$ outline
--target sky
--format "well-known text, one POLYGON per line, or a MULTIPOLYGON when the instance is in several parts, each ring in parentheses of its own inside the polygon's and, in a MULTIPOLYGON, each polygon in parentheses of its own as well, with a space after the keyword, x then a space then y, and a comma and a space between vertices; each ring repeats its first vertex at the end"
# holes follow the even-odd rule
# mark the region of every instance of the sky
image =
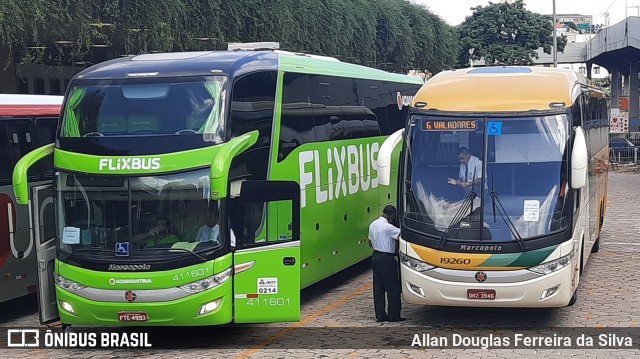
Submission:
MULTIPOLYGON (((626 4, 628 16, 640 16, 640 0, 555 0, 556 6, 556 14, 570 14, 593 15, 593 24, 605 24, 605 19, 604 14, 608 9, 609 17, 609 24, 612 25, 624 19, 625 17, 625 4, 626 4)), ((431 11, 442 18, 451 25, 457 25, 464 21, 465 17, 472 15, 471 7, 488 5, 490 1, 484 0, 413 0, 413 2, 426 5, 431 11)), ((553 0, 524 0, 525 8, 530 11, 543 14, 552 14, 553 10, 553 0)), ((492 0, 493 3, 501 2, 498 0, 492 0)))

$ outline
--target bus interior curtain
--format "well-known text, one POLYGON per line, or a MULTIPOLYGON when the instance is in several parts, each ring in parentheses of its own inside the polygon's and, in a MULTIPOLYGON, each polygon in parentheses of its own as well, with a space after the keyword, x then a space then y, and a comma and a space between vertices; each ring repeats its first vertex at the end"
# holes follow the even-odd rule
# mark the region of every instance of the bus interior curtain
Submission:
POLYGON ((77 108, 86 93, 86 89, 78 87, 74 89, 74 90, 69 97, 65 114, 66 120, 65 118, 64 133, 65 137, 80 137, 79 126, 79 120, 76 111, 77 108))
POLYGON ((218 131, 218 123, 220 119, 220 114, 222 105, 221 94, 222 84, 216 80, 211 82, 206 82, 204 85, 206 89, 213 99, 214 103, 213 107, 206 121, 203 125, 198 131, 198 133, 205 134, 216 134, 218 131))

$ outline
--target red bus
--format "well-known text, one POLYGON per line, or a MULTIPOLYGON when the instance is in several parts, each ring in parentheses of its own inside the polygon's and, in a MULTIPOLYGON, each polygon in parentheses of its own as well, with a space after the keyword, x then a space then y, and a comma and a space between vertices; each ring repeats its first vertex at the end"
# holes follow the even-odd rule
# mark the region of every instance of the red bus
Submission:
POLYGON ((38 244, 53 240, 55 235, 52 184, 53 166, 51 157, 34 166, 29 176, 31 185, 32 201, 38 201, 42 204, 38 213, 31 213, 33 206, 17 206, 15 200, 12 187, 12 174, 14 166, 21 157, 34 149, 54 142, 56 125, 60 113, 63 96, 31 95, 16 95, 0 94, 0 289, 0 303, 37 291, 39 273, 46 273, 46 267, 52 263, 36 263, 36 253, 38 244))

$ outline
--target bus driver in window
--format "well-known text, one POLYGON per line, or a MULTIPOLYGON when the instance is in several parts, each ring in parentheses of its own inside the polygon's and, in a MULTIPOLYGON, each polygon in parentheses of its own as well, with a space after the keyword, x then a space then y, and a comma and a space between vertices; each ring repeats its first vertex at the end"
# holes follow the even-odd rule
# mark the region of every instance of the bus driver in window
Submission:
MULTIPOLYGON (((214 241, 220 244, 219 233, 220 235, 219 216, 219 211, 217 205, 213 205, 206 208, 205 212, 205 223, 200 227, 198 232, 196 236, 196 241, 201 242, 210 241, 214 241)), ((234 233, 232 229, 230 229, 230 243, 232 247, 235 247, 235 237, 234 233)))
POLYGON ((143 248, 149 247, 162 244, 171 244, 175 243, 179 241, 178 237, 171 233, 171 223, 168 218, 164 217, 160 217, 156 222, 156 226, 152 228, 149 232, 147 237, 141 243, 143 248))
POLYGON ((473 184, 480 184, 482 181, 482 161, 477 157, 471 154, 468 148, 464 147, 460 147, 458 154, 458 158, 460 162, 460 170, 458 179, 448 178, 448 183, 452 185, 462 186, 466 190, 470 190, 473 184))

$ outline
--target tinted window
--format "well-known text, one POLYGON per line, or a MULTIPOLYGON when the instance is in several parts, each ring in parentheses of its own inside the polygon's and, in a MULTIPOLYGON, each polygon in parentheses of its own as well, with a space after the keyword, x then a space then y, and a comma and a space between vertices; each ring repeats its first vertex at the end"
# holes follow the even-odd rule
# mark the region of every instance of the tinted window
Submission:
MULTIPOLYGON (((13 168, 19 159, 34 148, 32 140, 31 124, 29 120, 18 120, 7 124, 7 130, 9 138, 9 150, 11 158, 12 168, 13 168)), ((28 173, 29 177, 37 176, 37 166, 34 166, 29 169, 28 173)))
MULTIPOLYGON (((35 132, 30 119, 12 119, 11 122, 7 121, 0 126, 0 165, 0 181, 10 181, 13 169, 18 160, 32 150, 43 145, 54 142, 57 120, 56 118, 39 118, 35 120, 35 132)), ((29 168, 28 175, 31 178, 40 177, 43 175, 50 177, 53 172, 53 160, 52 156, 48 156, 35 165, 29 168)))
POLYGON ((10 148, 9 143, 9 135, 6 129, 6 124, 0 124, 0 182, 10 181, 13 167, 12 164, 10 148))
POLYGON ((387 121, 383 125, 381 122, 381 128, 383 131, 383 135, 389 135, 400 129, 404 128, 409 109, 410 101, 419 89, 421 85, 417 84, 389 83, 386 85, 388 86, 390 101, 387 106, 387 121))
POLYGON ((248 132, 259 130, 259 137, 257 143, 250 149, 234 159, 230 177, 241 176, 248 174, 252 175, 251 179, 266 179, 270 151, 272 126, 276 86, 276 72, 263 72, 246 75, 235 81, 232 90, 232 98, 230 120, 231 137, 236 137, 248 132))
POLYGON ((196 134, 210 142, 222 142, 221 124, 225 114, 226 78, 221 76, 191 78, 137 79, 80 83, 72 89, 68 96, 62 124, 62 137, 106 137, 165 135, 183 135, 196 134))
POLYGON ((387 134, 388 130, 387 106, 394 102, 385 82, 369 80, 357 79, 356 82, 359 100, 361 105, 368 109, 376 119, 379 133, 373 135, 387 134))
POLYGON ((408 111, 408 106, 404 106, 399 111, 396 98, 398 92, 403 96, 414 96, 420 86, 413 84, 390 84, 380 81, 329 76, 294 74, 286 73, 284 77, 283 102, 281 120, 279 160, 283 159, 298 146, 308 142, 323 141, 335 141, 388 135, 403 127, 408 111))
POLYGON ((309 142, 315 142, 316 138, 313 129, 313 117, 309 91, 309 75, 299 74, 287 73, 284 75, 283 96, 281 114, 281 119, 280 138, 278 160, 283 160, 290 153, 302 144, 309 142))
POLYGON ((354 79, 337 77, 321 76, 311 76, 310 80, 311 92, 311 100, 313 108, 314 128, 315 136, 317 141, 332 141, 375 136, 380 135, 375 115, 366 107, 359 104, 355 86, 354 79))

